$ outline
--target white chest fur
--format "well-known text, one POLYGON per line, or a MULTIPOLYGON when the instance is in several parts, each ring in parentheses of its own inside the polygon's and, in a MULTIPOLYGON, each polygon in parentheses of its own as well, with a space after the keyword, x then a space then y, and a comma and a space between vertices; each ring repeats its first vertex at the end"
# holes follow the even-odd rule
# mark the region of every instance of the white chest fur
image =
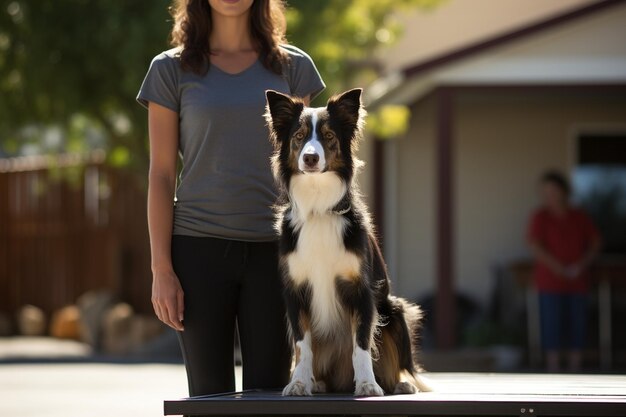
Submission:
POLYGON ((345 184, 333 173, 324 173, 311 175, 299 175, 293 179, 290 187, 292 206, 290 221, 299 234, 296 250, 286 257, 291 278, 298 284, 308 282, 312 291, 311 309, 313 333, 327 336, 334 332, 346 318, 342 315, 342 310, 337 297, 335 283, 337 278, 351 280, 359 275, 360 267, 360 259, 354 254, 345 250, 343 239, 346 221, 342 216, 328 212, 341 198, 345 192, 345 184))

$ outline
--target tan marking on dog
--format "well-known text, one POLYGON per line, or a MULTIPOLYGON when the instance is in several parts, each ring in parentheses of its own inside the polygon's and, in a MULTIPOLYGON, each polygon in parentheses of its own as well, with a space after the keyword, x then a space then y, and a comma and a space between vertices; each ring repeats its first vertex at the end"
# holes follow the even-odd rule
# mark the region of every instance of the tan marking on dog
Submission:
POLYGON ((296 345, 295 348, 295 365, 297 365, 300 361, 301 351, 300 347, 296 345))
POLYGON ((332 392, 352 392, 354 389, 354 373, 351 360, 352 350, 351 337, 348 331, 341 334, 337 334, 336 338, 332 340, 327 340, 314 339, 313 347, 314 357, 314 372, 316 378, 326 382, 328 390, 332 392))
POLYGON ((345 162, 342 156, 341 149, 338 137, 335 131, 330 128, 326 122, 323 122, 320 127, 321 135, 320 142, 322 143, 325 150, 325 154, 327 169, 336 171, 345 166, 345 162))

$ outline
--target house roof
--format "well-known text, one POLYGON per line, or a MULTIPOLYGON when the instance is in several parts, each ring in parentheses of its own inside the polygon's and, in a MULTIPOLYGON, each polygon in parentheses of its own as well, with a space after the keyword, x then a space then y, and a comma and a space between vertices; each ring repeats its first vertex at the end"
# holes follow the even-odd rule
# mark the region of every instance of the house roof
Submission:
MULTIPOLYGON (((541 43, 555 43, 554 36, 546 42, 537 41, 537 36, 547 36, 557 30, 565 28, 574 23, 579 23, 592 16, 621 5, 624 12, 612 18, 618 22, 612 26, 626 27, 626 0, 602 0, 557 15, 488 39, 403 68, 384 77, 370 86, 367 97, 370 107, 391 102, 405 104, 413 102, 435 85, 448 84, 459 84, 536 83, 555 84, 560 80, 570 84, 580 81, 585 83, 621 80, 626 83, 626 49, 618 46, 618 50, 604 51, 604 55, 594 52, 596 48, 602 49, 600 38, 587 43, 587 50, 577 55, 575 48, 583 49, 585 45, 580 46, 570 45, 569 52, 567 46, 551 51, 541 43)), ((604 32, 595 37, 617 38, 616 33, 605 28, 591 29, 587 27, 582 29, 604 32)), ((561 38, 576 38, 574 33, 563 33, 561 38)), ((553 48, 558 48, 557 41, 553 48)), ((619 39, 613 39, 623 44, 619 39)))

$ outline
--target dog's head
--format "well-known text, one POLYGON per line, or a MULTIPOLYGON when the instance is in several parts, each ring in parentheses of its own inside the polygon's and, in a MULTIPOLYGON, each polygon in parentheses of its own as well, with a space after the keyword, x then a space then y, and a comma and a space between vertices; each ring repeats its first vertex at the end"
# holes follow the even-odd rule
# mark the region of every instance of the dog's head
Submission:
POLYGON ((361 101, 362 89, 353 89, 330 98, 325 108, 307 108, 303 101, 271 90, 266 91, 267 105, 266 118, 270 131, 270 139, 273 143, 275 152, 272 161, 275 176, 284 185, 288 185, 291 178, 296 175, 314 175, 327 172, 334 172, 347 184, 353 179, 355 169, 361 164, 355 155, 358 143, 361 139, 365 113, 361 101))

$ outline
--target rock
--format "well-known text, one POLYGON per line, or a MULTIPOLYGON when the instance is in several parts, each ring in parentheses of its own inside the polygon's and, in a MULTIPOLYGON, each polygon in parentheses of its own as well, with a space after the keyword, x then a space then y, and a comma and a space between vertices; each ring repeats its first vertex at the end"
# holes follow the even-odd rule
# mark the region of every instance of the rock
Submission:
POLYGON ((150 315, 140 315, 134 314, 132 307, 125 303, 118 303, 107 311, 103 319, 102 328, 103 351, 108 354, 117 355, 123 355, 133 353, 137 353, 143 345, 159 336, 164 331, 164 326, 157 318, 150 315))
POLYGON ((135 351, 141 346, 160 335, 164 329, 164 324, 152 315, 137 315, 133 318, 132 327, 132 331, 130 337, 132 340, 132 350, 135 351))
POLYGON ((17 325, 19 334, 27 336, 40 336, 46 333, 46 318, 42 309, 33 305, 24 305, 17 311, 17 325))
POLYGON ((150 340, 138 347, 136 351, 132 352, 135 357, 144 359, 157 360, 178 361, 182 360, 182 355, 176 331, 159 322, 161 325, 161 331, 158 336, 150 340))
POLYGON ((80 340, 80 311, 76 305, 68 305, 54 312, 51 319, 50 330, 50 335, 57 338, 65 339, 80 340))
POLYGON ((116 299, 112 292, 105 290, 93 290, 85 293, 78 298, 77 303, 80 313, 80 330, 81 340, 91 345, 97 352, 101 347, 101 327, 104 314, 115 303, 116 299))
POLYGON ((133 348, 133 342, 134 312, 132 307, 126 303, 118 303, 108 310, 104 315, 102 321, 102 351, 108 354, 119 355, 128 353, 133 348))

